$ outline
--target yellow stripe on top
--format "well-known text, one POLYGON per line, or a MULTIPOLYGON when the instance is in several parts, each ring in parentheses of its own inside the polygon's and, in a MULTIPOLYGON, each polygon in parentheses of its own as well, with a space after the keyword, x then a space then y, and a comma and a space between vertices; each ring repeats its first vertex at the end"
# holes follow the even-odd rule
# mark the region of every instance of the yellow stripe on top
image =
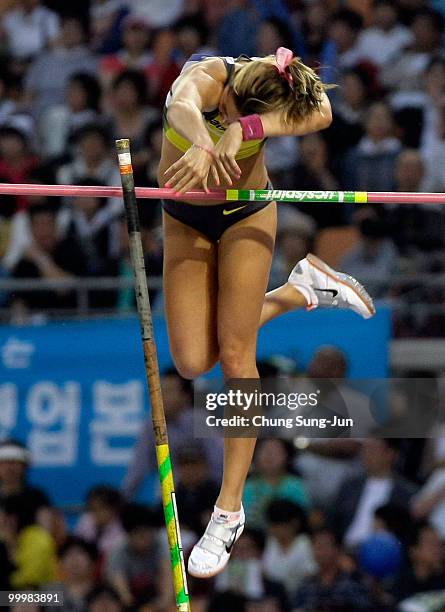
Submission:
MULTIPOLYGON (((185 153, 192 145, 192 143, 182 136, 165 122, 164 131, 165 136, 169 142, 181 151, 185 153)), ((243 142, 236 156, 237 160, 245 159, 254 155, 258 154, 264 144, 265 140, 253 140, 249 141, 243 142)), ((219 141, 223 133, 216 133, 207 126, 210 136, 215 144, 219 141)))

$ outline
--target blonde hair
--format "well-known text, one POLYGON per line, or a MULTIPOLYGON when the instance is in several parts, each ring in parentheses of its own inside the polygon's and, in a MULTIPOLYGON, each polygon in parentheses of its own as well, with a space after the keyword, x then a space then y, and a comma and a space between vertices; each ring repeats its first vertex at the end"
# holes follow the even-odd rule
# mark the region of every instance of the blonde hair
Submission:
POLYGON ((230 83, 234 96, 235 104, 242 115, 260 114, 276 110, 282 110, 284 117, 284 121, 291 123, 299 121, 320 108, 324 92, 335 86, 323 84, 317 73, 311 68, 305 65, 299 57, 294 57, 288 68, 293 83, 289 83, 285 76, 279 73, 274 56, 270 55, 263 58, 248 61, 234 73, 230 83))

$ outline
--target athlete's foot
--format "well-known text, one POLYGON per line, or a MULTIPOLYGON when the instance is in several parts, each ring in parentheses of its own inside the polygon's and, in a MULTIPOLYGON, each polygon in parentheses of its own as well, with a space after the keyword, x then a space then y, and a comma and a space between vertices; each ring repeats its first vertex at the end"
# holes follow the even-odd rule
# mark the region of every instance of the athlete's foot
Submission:
POLYGON ((242 507, 238 517, 236 521, 228 521, 221 513, 218 515, 213 514, 203 536, 194 547, 189 558, 188 565, 188 570, 191 575, 198 578, 210 578, 221 572, 226 566, 229 560, 233 546, 243 532, 245 521, 245 515, 242 507))
POLYGON ((296 265, 289 276, 288 283, 304 295, 308 303, 308 308, 321 307, 351 309, 366 319, 371 317, 376 313, 373 301, 363 286, 355 279, 348 275, 334 270, 316 256, 310 253, 296 265))

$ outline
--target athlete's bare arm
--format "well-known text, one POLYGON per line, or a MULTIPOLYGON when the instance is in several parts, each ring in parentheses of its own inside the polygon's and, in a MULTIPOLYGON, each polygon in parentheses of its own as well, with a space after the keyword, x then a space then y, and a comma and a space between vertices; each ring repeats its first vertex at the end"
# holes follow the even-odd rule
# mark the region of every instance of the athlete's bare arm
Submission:
POLYGON ((178 77, 172 88, 172 98, 167 111, 167 119, 172 128, 192 143, 210 147, 213 147, 213 143, 209 135, 202 115, 202 111, 214 109, 218 105, 227 75, 223 61, 218 58, 207 60, 195 66, 190 67, 186 72, 178 77))
POLYGON ((332 123, 332 113, 330 101, 327 95, 323 94, 322 102, 319 109, 315 111, 306 118, 295 123, 287 123, 284 121, 283 114, 278 111, 261 115, 265 135, 270 137, 291 135, 300 136, 325 129, 332 123))
POLYGON ((202 115, 203 111, 212 109, 218 106, 227 76, 223 61, 219 58, 207 60, 201 65, 192 67, 179 77, 173 86, 173 93, 167 114, 167 119, 172 128, 196 146, 191 148, 175 163, 166 171, 165 176, 168 181, 167 185, 172 185, 178 193, 184 193, 198 184, 208 191, 207 181, 210 170, 217 186, 221 184, 221 179, 232 185, 231 175, 238 178, 240 173, 239 167, 234 160, 219 159, 217 154, 210 154, 207 150, 213 150, 213 142, 209 135, 202 115))

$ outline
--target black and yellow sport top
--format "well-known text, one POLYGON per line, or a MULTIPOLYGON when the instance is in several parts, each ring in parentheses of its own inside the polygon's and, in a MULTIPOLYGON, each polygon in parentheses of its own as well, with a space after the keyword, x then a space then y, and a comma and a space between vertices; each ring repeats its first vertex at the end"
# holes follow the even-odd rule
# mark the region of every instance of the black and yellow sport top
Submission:
MULTIPOLYGON (((169 142, 181 151, 185 153, 193 144, 185 138, 170 126, 167 119, 167 110, 172 98, 172 93, 171 89, 167 96, 164 108, 163 117, 163 127, 165 136, 169 142)), ((212 140, 216 144, 225 132, 227 125, 223 123, 218 108, 211 111, 203 112, 203 116, 207 129, 212 140)), ((265 139, 258 140, 244 141, 241 146, 236 156, 237 160, 245 159, 258 153, 265 143, 265 139)), ((231 57, 222 57, 227 70, 227 78, 226 83, 230 80, 235 68, 235 58, 231 57)), ((211 57, 206 55, 194 54, 184 65, 182 71, 192 65, 211 57)))

